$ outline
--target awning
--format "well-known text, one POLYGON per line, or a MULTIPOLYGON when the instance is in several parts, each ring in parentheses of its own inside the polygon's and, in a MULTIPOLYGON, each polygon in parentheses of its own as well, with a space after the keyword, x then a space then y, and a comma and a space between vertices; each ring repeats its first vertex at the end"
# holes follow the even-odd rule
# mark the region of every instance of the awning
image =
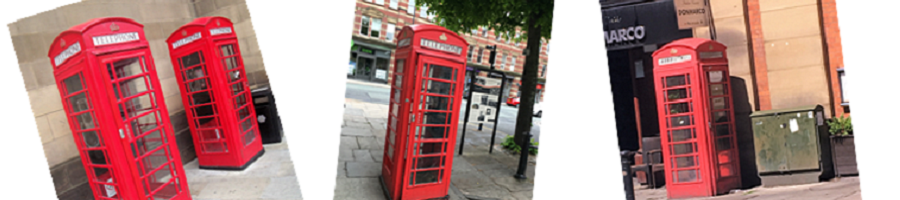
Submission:
POLYGON ((386 51, 391 51, 392 49, 393 48, 382 46, 384 45, 379 45, 371 43, 361 41, 357 40, 352 40, 354 46, 364 46, 372 48, 377 50, 386 51))

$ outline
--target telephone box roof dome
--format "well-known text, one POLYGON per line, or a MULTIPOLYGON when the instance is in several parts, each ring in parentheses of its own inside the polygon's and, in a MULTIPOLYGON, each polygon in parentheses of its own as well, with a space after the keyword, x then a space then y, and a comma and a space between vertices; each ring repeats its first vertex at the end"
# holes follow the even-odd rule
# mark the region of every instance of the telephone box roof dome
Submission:
MULTIPOLYGON (((412 30, 413 32, 432 31, 434 31, 455 33, 457 32, 452 31, 441 26, 429 24, 416 24, 412 25, 404 26, 403 30, 408 28, 412 30)), ((468 43, 463 37, 458 34, 451 34, 447 36, 451 36, 454 37, 462 41, 466 44, 468 45, 468 43)))
MULTIPOLYGON (((143 28, 145 26, 139 23, 132 19, 124 17, 103 17, 99 18, 95 18, 83 23, 73 26, 66 30, 59 33, 54 39, 51 44, 57 44, 61 38, 67 35, 73 34, 80 35, 97 25, 102 24, 108 22, 120 22, 124 23, 129 24, 143 28)), ((51 48, 48 53, 48 56, 52 56, 53 48, 51 48)))
POLYGON ((658 50, 676 47, 682 47, 690 49, 700 49, 700 47, 709 44, 714 45, 718 48, 724 49, 728 47, 716 41, 708 39, 700 38, 685 38, 683 39, 675 40, 665 45, 655 52, 654 51, 653 56, 656 56, 657 52, 663 52, 658 50))
POLYGON ((224 20, 228 25, 233 24, 229 18, 218 16, 210 16, 206 17, 203 17, 197 18, 188 23, 181 26, 170 34, 169 39, 176 38, 180 38, 176 35, 179 34, 181 29, 182 30, 191 27, 197 26, 204 27, 219 20, 224 20))
POLYGON ((229 24, 231 23, 230 19, 226 18, 227 17, 215 16, 210 16, 208 17, 203 17, 197 18, 179 28, 179 29, 184 27, 191 26, 205 26, 211 23, 216 19, 226 20, 229 24))

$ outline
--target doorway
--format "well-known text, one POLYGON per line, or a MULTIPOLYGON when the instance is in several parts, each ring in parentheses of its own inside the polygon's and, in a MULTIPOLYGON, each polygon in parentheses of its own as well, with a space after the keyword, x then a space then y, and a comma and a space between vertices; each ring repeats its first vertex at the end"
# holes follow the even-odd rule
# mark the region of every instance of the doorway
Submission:
POLYGON ((375 59, 372 57, 358 56, 357 59, 356 63, 357 65, 355 69, 354 78, 362 79, 367 80, 371 79, 374 69, 375 59))

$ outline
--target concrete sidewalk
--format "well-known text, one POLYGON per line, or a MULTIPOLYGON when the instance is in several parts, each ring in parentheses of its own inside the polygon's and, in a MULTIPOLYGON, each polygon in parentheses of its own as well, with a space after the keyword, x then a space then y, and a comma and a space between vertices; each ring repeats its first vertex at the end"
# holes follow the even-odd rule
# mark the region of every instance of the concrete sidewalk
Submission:
MULTIPOLYGON (((340 154, 338 161, 335 194, 334 200, 363 199, 385 199, 379 177, 381 173, 381 165, 384 148, 386 124, 389 109, 387 105, 382 105, 362 102, 352 99, 347 99, 341 135, 340 154)), ((449 193, 452 199, 499 199, 508 200, 531 199, 532 195, 535 163, 532 156, 526 175, 529 179, 521 180, 513 179, 518 161, 518 156, 509 154, 498 148, 505 134, 498 133, 495 143, 497 148, 492 154, 488 154, 490 132, 473 130, 478 127, 468 126, 472 131, 467 132, 463 156, 458 155, 458 144, 454 144, 454 160, 449 193)))
POLYGON ((183 166, 193 200, 302 200, 302 196, 297 178, 287 145, 286 141, 278 144, 264 145, 265 153, 255 162, 242 171, 210 170, 200 170, 196 159, 183 166))
MULTIPOLYGON (((749 190, 737 191, 731 194, 705 198, 692 198, 683 200, 747 200, 751 199, 756 200, 862 200, 861 196, 859 182, 859 177, 844 177, 827 182, 799 185, 768 188, 758 187, 749 190)), ((660 200, 667 199, 665 188, 651 189, 635 184, 635 200, 660 200)), ((897 198, 886 197, 881 199, 895 199, 897 198)))

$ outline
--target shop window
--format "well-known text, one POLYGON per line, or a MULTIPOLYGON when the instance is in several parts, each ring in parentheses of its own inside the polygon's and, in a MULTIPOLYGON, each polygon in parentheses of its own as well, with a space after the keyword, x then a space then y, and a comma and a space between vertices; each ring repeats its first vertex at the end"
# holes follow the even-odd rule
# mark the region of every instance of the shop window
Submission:
POLYGON ((394 10, 398 9, 399 1, 401 0, 388 0, 390 1, 390 5, 388 6, 392 9, 396 9, 394 10))
POLYGON ((838 69, 838 74, 839 82, 841 93, 842 105, 845 106, 849 105, 849 98, 847 90, 848 81, 845 78, 845 71, 842 67, 841 69, 838 69))
POLYGON ((394 40, 396 25, 394 24, 388 23, 385 37, 386 35, 386 40, 391 42, 394 40))
MULTIPOLYGON (((384 5, 384 0, 375 0, 375 3, 379 5, 384 5)), ((368 0, 370 1, 372 0, 368 0)))
POLYGON ((361 21, 361 25, 359 30, 360 30, 359 34, 362 35, 368 35, 370 26, 370 18, 367 16, 362 16, 361 21))
POLYGON ((413 15, 415 14, 415 0, 409 0, 407 6, 407 10, 408 14, 413 15))

